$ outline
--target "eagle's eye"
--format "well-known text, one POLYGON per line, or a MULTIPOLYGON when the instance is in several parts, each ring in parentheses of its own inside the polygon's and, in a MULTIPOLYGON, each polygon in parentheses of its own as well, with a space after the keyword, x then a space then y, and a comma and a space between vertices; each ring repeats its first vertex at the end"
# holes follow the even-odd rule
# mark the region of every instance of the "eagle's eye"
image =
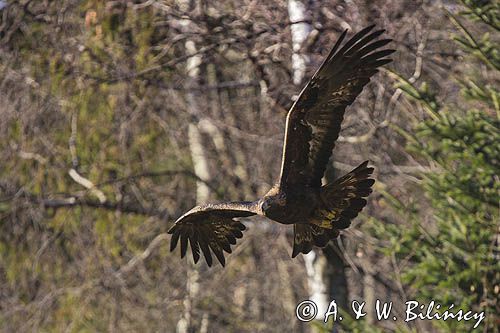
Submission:
POLYGON ((286 196, 287 195, 283 194, 279 196, 278 200, 277 200, 279 205, 284 206, 286 205, 286 196))

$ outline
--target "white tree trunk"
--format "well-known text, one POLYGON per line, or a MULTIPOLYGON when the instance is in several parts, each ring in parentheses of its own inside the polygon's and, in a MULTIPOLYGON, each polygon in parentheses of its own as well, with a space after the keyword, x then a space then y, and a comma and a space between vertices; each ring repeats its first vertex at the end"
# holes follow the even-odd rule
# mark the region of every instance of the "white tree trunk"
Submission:
POLYGON ((289 18, 291 22, 299 22, 291 25, 291 29, 293 48, 292 62, 293 74, 293 81, 296 86, 301 84, 305 74, 307 64, 309 60, 308 56, 300 52, 303 44, 312 30, 311 24, 305 22, 307 18, 307 10, 305 4, 298 0, 288 0, 288 8, 289 18))
POLYGON ((323 320, 329 304, 327 286, 324 280, 324 271, 327 264, 326 258, 320 252, 313 250, 304 256, 305 266, 307 274, 309 293, 309 300, 313 301, 318 306, 318 311, 316 319, 323 320))
MULTIPOLYGON (((292 62, 293 76, 293 81, 295 85, 300 85, 303 81, 309 59, 307 55, 301 52, 303 44, 307 39, 312 30, 312 26, 306 22, 307 18, 307 10, 306 6, 302 1, 296 0, 288 0, 288 6, 289 18, 292 23, 291 29, 293 48, 292 62)), ((318 307, 318 313, 316 319, 322 319, 328 307, 329 302, 327 285, 324 280, 324 271, 327 264, 326 258, 319 253, 313 250, 308 254, 303 256, 304 258, 307 275, 307 279, 309 291, 309 300, 315 302, 318 307)))
MULTIPOLYGON (((202 136, 200 132, 198 121, 188 124, 188 137, 190 150, 194 171, 199 180, 196 185, 196 204, 205 203, 209 200, 210 190, 206 183, 211 179, 202 136)), ((197 331, 192 316, 193 306, 193 302, 197 297, 199 293, 199 273, 198 269, 191 260, 187 258, 188 264, 186 284, 187 294, 183 302, 184 308, 183 314, 177 325, 177 333, 185 333, 197 331)), ((187 40, 185 44, 186 53, 193 55, 187 59, 186 70, 189 78, 186 82, 188 86, 194 86, 198 82, 199 72, 199 67, 202 62, 202 57, 196 54, 196 46, 193 40, 187 40)), ((193 92, 188 91, 186 96, 190 112, 196 115, 200 114, 197 98, 193 92)), ((179 0, 180 9, 186 12, 189 10, 190 5, 189 1, 183 0, 179 0)), ((185 30, 189 30, 190 20, 186 19, 181 22, 185 30)), ((201 323, 204 328, 208 325, 208 319, 203 315, 204 321, 201 323)))

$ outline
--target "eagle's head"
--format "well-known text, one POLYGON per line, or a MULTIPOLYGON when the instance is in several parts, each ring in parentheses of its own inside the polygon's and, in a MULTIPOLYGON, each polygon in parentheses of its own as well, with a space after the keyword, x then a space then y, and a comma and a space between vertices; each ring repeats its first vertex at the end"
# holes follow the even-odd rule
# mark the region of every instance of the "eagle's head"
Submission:
POLYGON ((261 199, 260 204, 260 208, 263 215, 272 219, 281 213, 285 207, 286 203, 286 198, 285 193, 279 192, 271 195, 266 195, 261 199))

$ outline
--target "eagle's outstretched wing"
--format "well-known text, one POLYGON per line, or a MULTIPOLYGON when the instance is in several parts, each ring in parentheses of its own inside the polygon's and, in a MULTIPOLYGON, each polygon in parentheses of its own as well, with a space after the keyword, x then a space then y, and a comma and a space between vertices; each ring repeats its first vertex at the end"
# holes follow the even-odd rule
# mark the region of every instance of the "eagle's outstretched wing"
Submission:
POLYGON ((230 245, 236 244, 236 239, 242 237, 242 232, 246 228, 241 222, 234 220, 234 218, 251 216, 256 214, 258 206, 258 202, 227 202, 229 203, 211 204, 195 207, 179 218, 167 233, 172 234, 170 250, 174 251, 180 238, 181 257, 185 256, 187 249, 188 239, 190 244, 195 264, 200 259, 200 248, 203 253, 209 267, 212 265, 212 261, 211 250, 215 255, 223 267, 225 264, 224 251, 231 253, 231 249, 230 245))
POLYGON ((375 40, 385 31, 381 30, 371 32, 375 26, 370 26, 360 31, 341 47, 347 31, 343 33, 323 63, 303 90, 287 115, 285 139, 280 180, 280 188, 287 190, 299 189, 305 186, 319 187, 327 164, 339 134, 345 110, 355 99, 377 71, 377 67, 389 63, 391 59, 383 58, 395 51, 388 49, 378 50, 389 43, 390 39, 375 40))

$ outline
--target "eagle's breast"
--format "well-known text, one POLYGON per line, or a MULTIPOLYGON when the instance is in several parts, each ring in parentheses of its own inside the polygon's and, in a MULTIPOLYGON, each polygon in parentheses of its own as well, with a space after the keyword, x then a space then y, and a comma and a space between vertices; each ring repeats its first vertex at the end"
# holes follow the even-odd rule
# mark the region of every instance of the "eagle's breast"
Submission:
POLYGON ((319 199, 319 195, 318 191, 310 188, 306 188, 302 191, 291 191, 285 195, 283 193, 284 200, 277 200, 271 201, 272 203, 265 212, 265 216, 277 222, 284 224, 307 223, 312 213, 317 206, 317 203, 319 199))

